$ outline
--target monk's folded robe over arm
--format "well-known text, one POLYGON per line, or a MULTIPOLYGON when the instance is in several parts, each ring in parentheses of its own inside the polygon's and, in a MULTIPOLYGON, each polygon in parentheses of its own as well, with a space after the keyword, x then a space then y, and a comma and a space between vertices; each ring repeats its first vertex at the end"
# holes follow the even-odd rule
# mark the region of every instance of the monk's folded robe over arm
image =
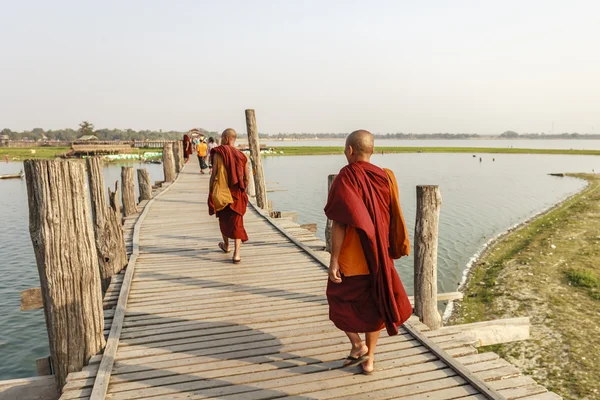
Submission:
POLYGON ((409 249, 408 236, 399 205, 397 188, 394 177, 375 165, 365 162, 355 162, 343 168, 332 184, 325 211, 328 218, 339 223, 356 229, 366 258, 370 274, 364 277, 360 276, 342 278, 342 283, 336 284, 329 281, 327 292, 330 305, 330 317, 340 329, 351 332, 365 332, 380 330, 384 323, 389 335, 394 335, 398 333, 397 327, 406 321, 412 313, 412 308, 401 281, 395 269, 393 259, 408 254, 409 249), (351 298, 346 297, 349 291, 356 291, 360 286, 365 292, 362 298, 354 293, 351 298), (370 280, 365 286, 364 278, 370 280), (374 317, 380 320, 379 327, 374 317), (359 300, 354 304, 348 304, 354 300, 359 300), (365 325, 361 320, 369 320, 365 325), (373 311, 379 315, 373 316, 373 311), (364 283, 357 283, 362 279, 364 283), (370 296, 369 300, 364 295, 370 296))
POLYGON ((245 155, 240 151, 231 146, 217 146, 212 149, 211 154, 211 161, 215 170, 216 178, 208 198, 209 214, 218 216, 221 232, 227 237, 233 239, 240 239, 245 242, 249 240, 243 224, 243 217, 246 212, 248 201, 248 197, 246 193, 246 167, 247 159, 245 155))

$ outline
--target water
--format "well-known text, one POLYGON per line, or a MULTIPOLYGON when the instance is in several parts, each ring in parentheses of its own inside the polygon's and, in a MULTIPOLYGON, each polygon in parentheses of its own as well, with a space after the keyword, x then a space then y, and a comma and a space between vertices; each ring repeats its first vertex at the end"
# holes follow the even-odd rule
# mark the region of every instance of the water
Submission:
MULTIPOLYGON (((600 157, 588 156, 524 155, 505 155, 483 156, 483 163, 470 155, 460 154, 405 154, 375 155, 372 160, 376 164, 393 170, 398 180, 401 203, 411 239, 414 232, 417 184, 439 184, 443 200, 440 222, 440 231, 438 269, 439 290, 443 292, 455 291, 462 277, 462 273, 472 257, 490 239, 583 188, 586 183, 578 179, 553 177, 546 174, 553 172, 590 172, 594 169, 600 171, 600 157)), ((266 158, 263 162, 268 187, 287 188, 287 191, 267 193, 276 210, 297 211, 299 223, 318 223, 318 237, 324 238, 325 218, 323 214, 327 189, 327 175, 338 172, 345 164, 345 156, 298 156, 266 158), (297 171, 291 180, 289 171, 297 171)), ((408 292, 412 294, 413 270, 413 257, 406 257, 395 263, 408 292)))
MULTIPOLYGON (((490 148, 514 148, 537 149, 571 149, 600 150, 600 140, 566 140, 562 139, 542 140, 521 139, 513 140, 509 139, 503 140, 496 139, 450 140, 415 140, 379 139, 375 141, 377 146, 404 147, 467 147, 490 148)), ((260 142, 270 147, 299 146, 344 146, 344 139, 309 140, 289 141, 267 140, 260 142)))
MULTIPOLYGON (((586 183, 576 179, 551 177, 548 172, 590 172, 594 169, 600 171, 600 157, 581 156, 531 155, 483 155, 483 162, 466 154, 424 154, 375 155, 372 162, 393 169, 398 179, 402 204, 411 237, 414 230, 415 208, 415 186, 421 184, 440 184, 443 201, 440 223, 439 268, 439 287, 441 291, 454 291, 469 260, 489 239, 582 188, 586 183)), ((0 275, 0 379, 35 376, 35 359, 48 355, 47 337, 42 310, 20 312, 20 291, 40 285, 29 235, 26 185, 24 180, 0 181, 0 275)), ((326 200, 326 176, 337 171, 346 164, 343 156, 300 156, 296 157, 268 157, 263 160, 268 185, 288 190, 268 194, 277 210, 297 211, 299 223, 319 223, 318 236, 323 237, 324 216, 322 211, 326 200)), ((408 257, 396 263, 408 292, 412 293, 412 258, 408 257)), ((105 169, 106 183, 111 186, 120 176, 120 166, 111 164, 105 169)), ((17 173, 22 167, 20 163, 0 164, 0 174, 17 173)), ((152 180, 162 179, 162 165, 143 165, 150 171, 152 180)))
MULTIPOLYGON (((13 180, 0 180, 0 328, 0 379, 11 379, 36 375, 35 360, 49 354, 47 335, 43 311, 39 310, 22 312, 20 308, 20 291, 34 287, 39 287, 39 276, 29 234, 28 219, 27 190, 25 180, 15 179, 13 180)), ((114 182, 120 178, 120 165, 111 164, 105 168, 105 182, 114 188, 114 182)), ((137 165, 127 164, 149 169, 152 181, 163 179, 162 166, 150 164, 137 165)), ((22 163, 0 163, 0 174, 18 173, 23 167, 22 163)))

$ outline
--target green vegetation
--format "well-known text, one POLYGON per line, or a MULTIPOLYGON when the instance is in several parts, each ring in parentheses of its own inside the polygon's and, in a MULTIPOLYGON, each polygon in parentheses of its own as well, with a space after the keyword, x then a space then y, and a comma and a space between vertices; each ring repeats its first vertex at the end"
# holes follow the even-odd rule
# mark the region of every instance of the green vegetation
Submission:
POLYGON ((531 222, 507 234, 488 249, 474 266, 465 289, 463 301, 458 304, 450 323, 456 324, 512 317, 531 317, 531 340, 494 346, 493 350, 529 374, 540 383, 567 399, 600 398, 600 351, 589 351, 600 348, 600 290, 600 175, 578 174, 571 176, 587 180, 589 184, 584 190, 531 222))
POLYGON ((596 275, 592 271, 584 270, 577 270, 571 269, 564 272, 570 284, 574 286, 586 288, 594 288, 599 286, 600 282, 596 275))
MULTIPOLYGON (((396 153, 458 153, 481 154, 538 154, 569 155, 600 155, 600 150, 579 150, 557 149, 529 149, 507 148, 487 148, 465 147, 376 147, 374 152, 387 154, 396 153)), ((331 146, 282 146, 273 148, 278 156, 282 151, 283 155, 322 155, 343 154, 343 147, 331 146)))
MULTIPOLYGON (((21 148, 10 148, 0 147, 0 162, 3 162, 7 157, 9 161, 22 161, 28 159, 51 159, 59 157, 71 149, 68 147, 43 147, 21 148)), ((150 148, 137 148, 132 149, 132 153, 141 155, 146 152, 160 152, 162 149, 150 148)), ((137 160, 119 160, 119 162, 135 161, 137 160)))

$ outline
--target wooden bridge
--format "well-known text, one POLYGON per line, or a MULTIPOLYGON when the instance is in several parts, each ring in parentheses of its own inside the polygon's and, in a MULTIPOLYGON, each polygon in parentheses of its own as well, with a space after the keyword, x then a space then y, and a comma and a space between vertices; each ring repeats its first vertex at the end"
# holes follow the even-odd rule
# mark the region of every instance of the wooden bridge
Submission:
POLYGON ((69 374, 61 399, 186 399, 190 398, 265 399, 288 397, 299 399, 514 399, 543 400, 560 398, 539 385, 493 353, 477 353, 476 339, 452 327, 431 331, 417 320, 406 324, 398 336, 388 337, 383 333, 377 349, 374 375, 366 376, 359 373, 359 368, 341 368, 349 349, 347 338, 329 322, 325 292, 327 276, 324 262, 328 259, 323 242, 291 220, 269 218, 261 211, 251 206, 244 220, 250 239, 242 248, 243 263, 233 265, 230 255, 218 250, 220 235, 217 220, 207 215, 208 176, 199 174, 197 163, 190 162, 172 185, 147 204, 136 224, 133 239, 133 255, 126 272, 115 276, 105 299, 105 305, 118 300, 116 310, 105 312, 107 346, 103 355, 97 355, 83 371, 69 374))

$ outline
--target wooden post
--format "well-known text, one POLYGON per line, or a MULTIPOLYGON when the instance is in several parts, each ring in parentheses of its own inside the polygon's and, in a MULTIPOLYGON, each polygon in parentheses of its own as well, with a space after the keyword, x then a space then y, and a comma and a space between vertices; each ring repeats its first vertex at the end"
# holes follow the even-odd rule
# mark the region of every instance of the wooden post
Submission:
POLYGON ((152 186, 149 172, 145 169, 138 169, 137 172, 138 177, 139 195, 140 193, 139 199, 139 203, 143 200, 148 200, 152 199, 152 186))
POLYGON ((256 192, 254 180, 254 176, 252 166, 251 160, 249 158, 247 162, 247 167, 249 174, 248 181, 247 194, 252 197, 256 197, 256 192))
POLYGON ((176 173, 180 172, 183 166, 183 157, 182 146, 180 146, 180 141, 174 141, 172 143, 174 158, 175 169, 176 173))
POLYGON ((171 143, 167 143, 163 146, 162 155, 163 166, 164 176, 164 182, 172 182, 176 179, 176 174, 175 161, 173 151, 173 146, 171 143))
POLYGON ((184 151, 183 142, 184 141, 180 140, 176 142, 178 145, 180 157, 180 171, 182 170, 185 164, 184 151))
POLYGON ((439 217, 442 200, 438 186, 417 186, 417 205, 414 244, 414 305, 415 313, 423 323, 433 330, 441 328, 442 323, 441 318, 437 305, 437 261, 439 217))
POLYGON ((108 187, 109 200, 110 206, 116 214, 118 216, 122 218, 122 213, 119 194, 118 181, 115 181, 115 188, 114 192, 109 188, 108 187))
POLYGON ((96 248, 98 257, 100 277, 103 293, 107 290, 112 276, 120 272, 127 263, 127 257, 126 250, 121 223, 121 216, 108 206, 105 190, 105 182, 103 172, 103 162, 101 158, 97 157, 91 157, 86 160, 89 183, 96 248))
POLYGON ((250 150, 250 158, 252 163, 254 182, 257 204, 259 208, 264 209, 268 207, 266 187, 260 151, 258 132, 254 110, 250 109, 245 110, 248 139, 250 150))
POLYGON ((121 173, 122 199, 124 215, 126 217, 136 213, 137 211, 137 207, 135 197, 135 189, 134 172, 133 167, 122 167, 121 173))
MULTIPOLYGON (((325 229, 326 247, 326 251, 331 253, 331 237, 332 221, 328 219, 327 220, 325 229)), ((332 175, 328 175, 328 179, 327 183, 328 187, 328 192, 327 192, 329 195, 333 182, 337 176, 337 174, 330 174, 332 175)))
POLYGON ((36 258, 44 302, 44 309, 49 338, 50 351, 53 362, 57 387, 60 391, 65 384, 68 373, 80 371, 90 358, 102 350, 105 344, 103 333, 104 321, 98 261, 90 213, 88 192, 85 182, 85 167, 81 162, 58 160, 27 160, 24 164, 27 183, 29 210, 29 230, 36 258))

